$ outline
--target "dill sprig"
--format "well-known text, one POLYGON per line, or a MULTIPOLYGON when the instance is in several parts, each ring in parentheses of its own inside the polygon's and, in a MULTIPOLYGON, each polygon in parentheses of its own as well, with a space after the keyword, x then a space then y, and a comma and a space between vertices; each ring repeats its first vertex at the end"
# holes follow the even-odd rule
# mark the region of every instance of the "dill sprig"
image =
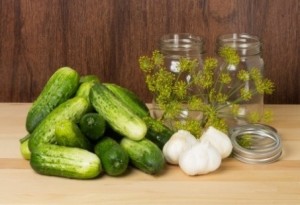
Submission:
MULTIPOLYGON (((213 126, 227 133, 228 127, 225 117, 220 114, 225 108, 231 109, 230 115, 237 116, 239 111, 240 103, 249 101, 257 94, 271 94, 274 90, 274 84, 268 79, 264 78, 258 68, 253 68, 249 70, 242 69, 238 71, 235 79, 232 77, 227 69, 219 69, 219 63, 217 59, 209 57, 204 60, 203 66, 200 70, 198 60, 193 60, 186 58, 180 58, 176 68, 176 72, 169 70, 165 67, 164 55, 157 50, 154 50, 151 56, 141 56, 139 59, 139 65, 145 76, 145 81, 149 91, 153 93, 156 105, 164 112, 159 120, 160 120, 171 127, 175 131, 180 129, 184 129, 189 131, 197 137, 201 136, 203 130, 209 126, 213 126), (251 89, 245 86, 249 81, 253 82, 254 88, 251 89), (201 118, 195 119, 194 113, 201 113, 201 118)), ((220 49, 219 54, 229 66, 237 66, 240 61, 239 55, 235 49, 228 47, 224 47, 220 49)), ((267 111, 263 117, 258 113, 250 113, 247 120, 250 122, 257 122, 261 120, 271 120, 271 112, 267 111)))

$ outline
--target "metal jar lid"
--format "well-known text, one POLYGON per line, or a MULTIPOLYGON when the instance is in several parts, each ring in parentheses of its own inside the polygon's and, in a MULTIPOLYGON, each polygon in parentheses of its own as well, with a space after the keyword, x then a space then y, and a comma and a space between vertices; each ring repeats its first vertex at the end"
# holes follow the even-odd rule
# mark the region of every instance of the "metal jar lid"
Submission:
POLYGON ((276 129, 270 126, 261 124, 248 124, 231 128, 229 132, 233 147, 233 157, 243 162, 248 163, 256 164, 267 163, 271 163, 277 161, 280 157, 282 153, 282 146, 280 137, 278 134, 276 129))

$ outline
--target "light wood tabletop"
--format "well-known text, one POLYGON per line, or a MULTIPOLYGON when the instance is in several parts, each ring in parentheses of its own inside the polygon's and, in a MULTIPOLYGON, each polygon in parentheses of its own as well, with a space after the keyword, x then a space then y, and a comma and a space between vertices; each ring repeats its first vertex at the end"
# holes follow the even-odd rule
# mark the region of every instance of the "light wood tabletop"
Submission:
POLYGON ((104 175, 92 180, 77 180, 39 175, 32 170, 28 161, 23 159, 19 150, 19 139, 26 135, 25 122, 27 112, 31 103, 0 103, 0 204, 114 204, 129 205, 158 204, 186 204, 252 204, 300 204, 300 105, 265 105, 274 111, 274 121, 270 124, 277 129, 282 139, 283 147, 283 155, 279 161, 269 164, 249 164, 243 163, 233 158, 228 158, 223 161, 220 168, 215 172, 205 175, 191 177, 186 175, 176 166, 166 166, 165 170, 158 176, 149 175, 132 168, 123 177, 111 177, 104 175))

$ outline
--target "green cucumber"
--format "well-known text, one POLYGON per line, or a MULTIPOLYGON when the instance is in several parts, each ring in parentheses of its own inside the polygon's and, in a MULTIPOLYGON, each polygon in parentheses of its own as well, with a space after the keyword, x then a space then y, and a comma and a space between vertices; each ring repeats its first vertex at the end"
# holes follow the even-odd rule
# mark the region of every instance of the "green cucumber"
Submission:
POLYGON ((144 172, 148 174, 158 174, 164 169, 165 163, 164 155, 159 147, 151 141, 147 139, 146 138, 139 141, 137 141, 131 140, 127 138, 123 138, 120 144, 125 150, 128 154, 131 162, 135 167, 144 172))
POLYGON ((70 120, 71 122, 78 123, 81 117, 85 114, 88 107, 88 103, 86 99, 82 97, 74 97, 61 104, 50 113, 34 130, 31 134, 29 142, 29 147, 31 154, 30 165, 37 173, 62 177, 81 179, 93 178, 99 175, 102 169, 100 160, 97 155, 84 149, 73 147, 69 147, 58 145, 57 139, 55 135, 55 129, 58 124, 66 120, 70 120))
POLYGON ((79 80, 80 85, 81 84, 87 82, 100 82, 99 78, 97 77, 99 76, 93 75, 83 75, 85 76, 81 76, 79 80))
POLYGON ((57 145, 49 144, 42 144, 36 148, 31 157, 30 162, 31 167, 38 173, 44 175, 56 176, 68 178, 79 179, 88 179, 97 177, 102 170, 100 158, 96 154, 80 148, 66 147, 57 145))
POLYGON ((69 120, 65 120, 60 122, 55 126, 55 136, 57 144, 59 145, 71 147, 76 147, 88 150, 91 150, 91 144, 87 138, 83 135, 77 124, 69 120))
POLYGON ((89 95, 91 88, 96 83, 98 82, 92 80, 90 81, 88 81, 81 83, 75 95, 76 96, 84 97, 89 103, 88 111, 90 112, 93 111, 93 108, 90 102, 89 95))
POLYGON ((135 93, 128 89, 124 87, 120 86, 116 84, 110 83, 104 83, 105 86, 110 90, 121 100, 125 103, 126 103, 126 106, 133 111, 138 115, 141 117, 145 116, 150 115, 150 112, 147 106, 135 93))
POLYGON ((80 76, 76 71, 71 68, 67 67, 62 67, 57 70, 50 78, 47 82, 45 86, 31 107, 27 115, 26 122, 26 129, 30 134, 36 127, 52 110, 75 94, 79 84, 79 80, 80 76))
POLYGON ((100 158, 103 169, 105 173, 111 176, 118 176, 123 174, 127 169, 129 162, 129 158, 127 152, 122 148, 118 142, 113 139, 109 137, 106 137, 102 139, 95 145, 94 151, 99 158, 100 158))
POLYGON ((106 130, 106 122, 105 120, 100 114, 96 113, 87 113, 80 119, 79 124, 79 126, 83 134, 91 140, 95 141, 101 138, 104 134, 106 130))
POLYGON ((117 97, 105 86, 99 83, 93 86, 91 90, 90 95, 91 102, 94 108, 100 115, 104 117, 106 121, 114 130, 120 134, 133 140, 142 140, 145 136, 147 131, 147 127, 144 121, 130 109, 117 97))
POLYGON ((152 118, 153 117, 148 117, 150 118, 144 118, 148 127, 148 129, 147 133, 145 137, 153 142, 161 149, 163 149, 163 147, 166 143, 171 137, 174 133, 174 131, 173 131, 165 125, 162 122, 152 118))
POLYGON ((20 151, 23 158, 27 160, 30 160, 31 156, 31 153, 29 149, 28 144, 30 136, 30 134, 27 134, 26 136, 21 139, 20 140, 20 151))
POLYGON ((174 133, 171 129, 166 126, 160 121, 151 117, 149 110, 146 104, 133 92, 125 88, 115 84, 109 83, 104 83, 104 85, 116 95, 126 106, 134 112, 145 121, 146 124, 148 129, 147 130, 146 138, 147 138, 159 146, 160 149, 162 149, 164 145, 170 138, 174 133))
POLYGON ((61 104, 50 113, 36 128, 31 134, 29 145, 30 151, 34 151, 35 148, 40 144, 50 144, 57 143, 56 141, 55 132, 55 128, 57 124, 65 120, 69 120, 76 123, 79 122, 80 118, 85 114, 88 107, 88 103, 85 98, 79 97, 74 97, 61 104))

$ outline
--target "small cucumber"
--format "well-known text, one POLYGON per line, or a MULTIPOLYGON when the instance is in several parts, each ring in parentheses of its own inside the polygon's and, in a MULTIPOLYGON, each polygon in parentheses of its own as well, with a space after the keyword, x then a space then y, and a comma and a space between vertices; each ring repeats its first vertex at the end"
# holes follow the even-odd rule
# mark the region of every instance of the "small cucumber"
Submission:
POLYGON ((87 82, 100 82, 99 78, 97 77, 99 76, 93 75, 83 75, 85 76, 81 76, 79 80, 80 85, 81 84, 87 82))
POLYGON ((151 117, 149 110, 146 104, 133 92, 128 89, 125 88, 115 84, 109 83, 104 83, 104 85, 116 95, 126 106, 134 112, 145 121, 146 124, 148 129, 147 130, 146 138, 150 139, 153 142, 157 145, 158 145, 160 149, 162 149, 164 145, 170 138, 173 134, 174 132, 160 121, 151 117))
POLYGON ((91 150, 91 144, 88 140, 82 133, 77 124, 69 120, 65 120, 58 123, 55 128, 55 136, 57 144, 59 145, 71 147, 76 147, 88 150, 91 150))
POLYGON ((174 131, 173 131, 165 125, 162 122, 152 118, 153 117, 148 117, 150 118, 144 118, 145 121, 148 126, 148 130, 146 136, 146 138, 150 140, 156 144, 162 151, 163 147, 166 143, 171 137, 174 133, 174 131))
POLYGON ((31 107, 27 115, 26 122, 26 129, 30 134, 42 120, 55 108, 60 104, 64 102, 74 95, 77 89, 79 84, 79 80, 80 76, 76 71, 71 68, 67 67, 60 68, 50 77, 45 86, 31 107))
POLYGON ((50 113, 36 128, 31 134, 31 136, 29 142, 29 146, 31 153, 40 144, 53 144, 58 142, 56 142, 55 133, 55 128, 57 124, 65 120, 69 120, 76 123, 79 122, 80 118, 85 114, 88 107, 88 103, 85 98, 79 97, 74 97, 61 104, 50 113))
POLYGON ((147 139, 146 138, 139 141, 137 141, 131 140, 127 138, 123 138, 120 144, 125 150, 128 154, 131 162, 135 167, 144 172, 148 174, 157 174, 163 170, 165 165, 165 161, 164 156, 162 152, 158 146, 151 141, 147 139))
POLYGON ((110 83, 104 83, 105 86, 110 90, 121 100, 125 103, 126 103, 126 106, 133 111, 138 115, 141 117, 148 115, 150 115, 150 112, 147 106, 135 93, 128 89, 124 87, 120 86, 116 84, 110 83))
POLYGON ((80 119, 79 124, 79 126, 83 134, 90 139, 94 141, 95 141, 101 138, 104 134, 106 130, 106 122, 105 120, 100 114, 96 113, 87 113, 80 119))
POLYGON ((95 81, 89 81, 81 83, 75 95, 76 96, 84 97, 89 103, 88 112, 94 111, 93 110, 93 108, 90 102, 89 95, 91 88, 95 83, 98 83, 95 81))
POLYGON ((145 136, 147 131, 147 127, 144 121, 130 109, 117 97, 105 86, 103 84, 97 83, 92 88, 90 94, 90 98, 93 106, 98 113, 105 118, 106 121, 114 130, 122 135, 127 137, 133 140, 142 140, 145 136))
POLYGON ((45 175, 56 176, 68 178, 79 179, 88 179, 97 177, 102 171, 101 162, 99 158, 96 154, 80 148, 66 147, 57 145, 49 144, 42 144, 35 149, 31 156, 30 165, 37 173, 45 175))
POLYGON ((27 160, 30 160, 31 156, 31 153, 29 149, 28 144, 30 136, 30 134, 27 134, 26 136, 21 139, 20 140, 20 151, 23 158, 27 160))
POLYGON ((129 158, 127 152, 122 148, 118 142, 113 139, 109 137, 106 137, 102 139, 95 145, 94 151, 99 158, 100 158, 104 172, 111 176, 118 176, 123 174, 127 169, 129 161, 129 158))

